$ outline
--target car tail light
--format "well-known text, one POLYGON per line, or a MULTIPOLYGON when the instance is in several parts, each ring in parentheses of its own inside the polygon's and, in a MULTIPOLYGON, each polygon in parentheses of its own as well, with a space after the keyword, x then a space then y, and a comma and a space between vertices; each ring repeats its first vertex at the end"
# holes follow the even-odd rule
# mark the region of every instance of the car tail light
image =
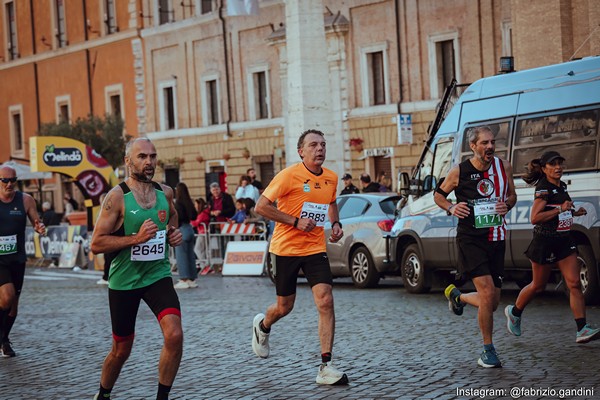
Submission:
POLYGON ((390 232, 394 224, 394 221, 390 219, 385 219, 387 220, 382 220, 377 222, 378 227, 383 231, 386 232, 390 232))

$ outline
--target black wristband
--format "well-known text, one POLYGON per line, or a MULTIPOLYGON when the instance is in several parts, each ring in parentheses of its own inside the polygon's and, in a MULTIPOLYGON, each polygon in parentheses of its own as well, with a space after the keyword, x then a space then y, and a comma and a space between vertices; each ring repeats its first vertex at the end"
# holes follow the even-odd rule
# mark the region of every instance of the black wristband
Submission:
POLYGON ((299 218, 297 216, 293 225, 294 228, 297 228, 298 222, 299 222, 299 218))
POLYGON ((515 205, 510 205, 509 203, 505 203, 507 207, 507 212, 511 210, 514 206, 515 205))
POLYGON ((340 229, 343 229, 342 224, 338 221, 334 221, 331 226, 333 228, 334 225, 337 224, 339 225, 340 229))

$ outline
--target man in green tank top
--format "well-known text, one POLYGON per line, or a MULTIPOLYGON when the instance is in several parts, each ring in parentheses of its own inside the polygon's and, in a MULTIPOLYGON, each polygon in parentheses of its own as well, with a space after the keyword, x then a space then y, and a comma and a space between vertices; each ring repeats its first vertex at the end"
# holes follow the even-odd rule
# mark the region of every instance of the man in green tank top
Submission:
POLYGON ((182 355, 183 339, 180 304, 172 282, 168 253, 169 246, 178 246, 182 241, 182 235, 177 227, 178 221, 173 201, 173 192, 171 188, 152 181, 157 163, 156 148, 148 138, 138 138, 128 142, 126 149, 125 162, 130 176, 122 183, 110 191, 104 201, 93 235, 91 248, 94 253, 111 253, 112 262, 110 267, 109 286, 109 302, 113 335, 113 346, 104 361, 100 382, 100 388, 94 399, 110 399, 112 389, 124 364, 130 355, 134 339, 136 317, 140 302, 144 300, 155 314, 165 338, 159 362, 159 380, 157 400, 167 399, 178 369, 182 355))

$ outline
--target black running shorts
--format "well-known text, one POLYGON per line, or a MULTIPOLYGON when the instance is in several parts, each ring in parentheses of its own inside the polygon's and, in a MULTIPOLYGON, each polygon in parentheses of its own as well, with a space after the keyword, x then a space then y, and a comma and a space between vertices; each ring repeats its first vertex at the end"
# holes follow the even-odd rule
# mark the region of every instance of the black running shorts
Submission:
POLYGON ((547 237, 535 236, 532 240, 524 254, 532 261, 539 264, 551 264, 566 258, 570 255, 577 252, 577 247, 570 237, 547 237))
POLYGON ((141 299, 147 304, 159 321, 166 315, 172 314, 181 316, 180 305, 177 294, 173 286, 173 282, 170 277, 166 277, 146 287, 132 290, 119 290, 109 289, 108 293, 113 335, 114 341, 122 341, 133 340, 135 329, 136 318, 141 299))
POLYGON ((329 262, 327 254, 323 252, 307 256, 279 256, 271 253, 271 259, 275 276, 276 292, 278 296, 289 296, 296 293, 296 288, 297 280, 300 269, 302 269, 303 273, 311 287, 311 288, 317 284, 322 283, 332 285, 333 281, 329 262))
POLYGON ((12 283, 14 285, 17 296, 19 296, 21 292, 23 286, 25 270, 25 263, 16 263, 8 265, 0 262, 0 286, 8 283, 12 283))
POLYGON ((472 279, 480 276, 491 275, 494 282, 495 287, 502 288, 502 281, 504 274, 505 242, 501 241, 490 242, 486 238, 480 239, 467 236, 457 237, 459 253, 459 274, 461 278, 468 279, 472 279))

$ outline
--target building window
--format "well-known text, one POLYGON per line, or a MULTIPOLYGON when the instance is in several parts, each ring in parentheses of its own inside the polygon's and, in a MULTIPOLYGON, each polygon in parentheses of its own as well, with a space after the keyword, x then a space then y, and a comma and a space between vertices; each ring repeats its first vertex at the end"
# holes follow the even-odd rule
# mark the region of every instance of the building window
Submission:
POLYGON ((501 26, 502 34, 502 56, 508 57, 513 55, 512 46, 512 23, 509 21, 503 21, 501 26))
POLYGON ((61 96, 56 98, 56 120, 58 124, 63 123, 70 123, 71 119, 70 110, 70 96, 61 96))
POLYGON ((388 78, 387 42, 366 47, 361 48, 361 71, 362 97, 363 107, 388 104, 390 102, 388 78))
POLYGON ((14 1, 10 1, 5 3, 5 11, 8 41, 8 59, 11 60, 17 59, 19 56, 18 52, 17 37, 17 32, 15 10, 15 6, 14 1))
POLYGON ((123 89, 122 84, 115 84, 117 85, 106 86, 105 91, 106 113, 112 115, 121 117, 121 119, 124 119, 123 110, 123 95, 122 97, 123 89))
POLYGON ((196 0, 196 6, 199 11, 199 15, 201 15, 209 13, 213 11, 213 0, 196 0))
POLYGON ((118 32, 117 22, 116 19, 116 15, 115 0, 104 0, 103 4, 104 6, 104 15, 105 31, 107 35, 113 33, 118 32))
POLYGON ((212 75, 203 77, 202 80, 201 94, 202 98, 202 112, 203 126, 215 125, 221 123, 220 114, 220 107, 219 84, 216 73, 212 75))
POLYGON ((64 0, 55 0, 55 14, 56 18, 55 35, 58 48, 64 47, 68 44, 67 41, 66 28, 65 11, 65 7, 64 0))
POLYGON ((159 107, 160 129, 163 131, 177 129, 177 122, 176 117, 177 113, 176 94, 176 81, 166 81, 159 84, 159 107))
POLYGON ((248 71, 248 83, 249 87, 248 91, 249 95, 249 107, 250 119, 255 120, 271 118, 269 87, 269 83, 268 68, 265 66, 260 66, 258 67, 250 68, 248 71))
POLYGON ((452 33, 429 36, 428 41, 429 65, 431 99, 439 99, 443 94, 445 89, 451 82, 454 77, 460 83, 460 65, 458 33, 454 32, 452 33))
POLYGON ((24 145, 23 128, 22 107, 21 105, 9 106, 9 122, 10 134, 11 154, 14 156, 24 156, 24 145))
POLYGON ((173 22, 174 11, 172 7, 171 0, 158 0, 158 24, 160 25, 168 23, 173 22))

